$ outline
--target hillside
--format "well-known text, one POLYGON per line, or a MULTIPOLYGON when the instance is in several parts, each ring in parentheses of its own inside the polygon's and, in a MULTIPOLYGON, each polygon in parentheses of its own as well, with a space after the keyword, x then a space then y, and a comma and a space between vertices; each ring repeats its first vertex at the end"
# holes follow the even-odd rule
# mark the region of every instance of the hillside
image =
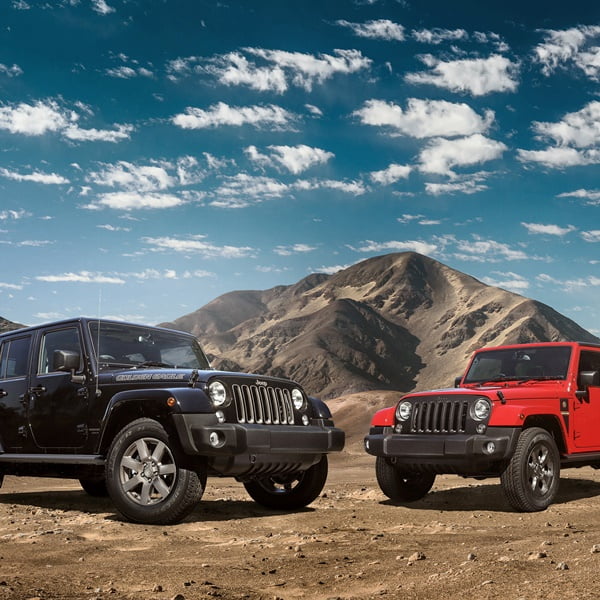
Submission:
POLYGON ((2 333, 22 328, 24 325, 12 322, 2 317, 0 317, 0 333, 2 333))
POLYGON ((451 385, 455 377, 461 373, 471 352, 480 346, 523 342, 573 340, 596 342, 600 340, 547 305, 483 283, 430 258, 414 253, 398 253, 371 258, 331 275, 313 274, 291 286, 280 286, 264 291, 236 291, 221 296, 194 312, 163 325, 190 332, 198 336, 215 366, 291 377, 302 383, 309 393, 327 398, 375 389, 412 390, 451 385))

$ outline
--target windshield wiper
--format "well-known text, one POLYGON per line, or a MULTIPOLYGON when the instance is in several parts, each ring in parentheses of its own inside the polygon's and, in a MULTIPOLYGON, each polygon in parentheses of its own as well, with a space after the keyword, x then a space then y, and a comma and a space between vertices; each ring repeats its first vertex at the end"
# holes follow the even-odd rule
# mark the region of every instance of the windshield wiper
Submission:
POLYGON ((175 366, 173 365, 158 361, 153 361, 149 360, 135 365, 131 368, 146 368, 153 367, 172 368, 175 366))

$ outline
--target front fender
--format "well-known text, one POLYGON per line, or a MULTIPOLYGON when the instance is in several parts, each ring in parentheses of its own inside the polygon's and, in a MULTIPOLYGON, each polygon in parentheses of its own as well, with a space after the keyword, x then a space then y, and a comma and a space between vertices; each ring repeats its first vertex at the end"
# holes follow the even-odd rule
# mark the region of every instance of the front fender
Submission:
POLYGON ((371 426, 393 427, 395 419, 395 413, 396 407, 392 406, 380 410, 376 412, 371 421, 371 426))
POLYGON ((332 417, 329 407, 327 406, 325 402, 315 397, 310 397, 309 395, 308 400, 310 405, 312 409, 313 418, 322 419, 331 419, 332 417))
POLYGON ((111 442, 107 439, 119 426, 114 423, 120 421, 119 415, 126 411, 136 419, 143 416, 158 417, 165 417, 174 413, 213 413, 214 409, 212 403, 204 391, 198 388, 157 388, 126 390, 119 392, 112 397, 104 413, 99 439, 99 447, 103 448, 111 442))

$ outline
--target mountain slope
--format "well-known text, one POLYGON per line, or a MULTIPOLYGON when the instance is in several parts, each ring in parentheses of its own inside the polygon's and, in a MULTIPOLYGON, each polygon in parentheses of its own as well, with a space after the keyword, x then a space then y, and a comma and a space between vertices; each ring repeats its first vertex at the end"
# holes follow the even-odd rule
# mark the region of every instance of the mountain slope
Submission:
POLYGON ((472 351, 481 346, 516 342, 558 340, 600 341, 575 323, 543 304, 483 283, 432 259, 413 253, 399 253, 370 258, 330 276, 319 274, 311 275, 290 286, 281 286, 263 291, 242 291, 225 294, 196 311, 164 325, 191 332, 198 336, 216 366, 291 377, 302 383, 310 393, 328 398, 371 389, 394 389, 404 391, 449 385, 463 370, 472 351))

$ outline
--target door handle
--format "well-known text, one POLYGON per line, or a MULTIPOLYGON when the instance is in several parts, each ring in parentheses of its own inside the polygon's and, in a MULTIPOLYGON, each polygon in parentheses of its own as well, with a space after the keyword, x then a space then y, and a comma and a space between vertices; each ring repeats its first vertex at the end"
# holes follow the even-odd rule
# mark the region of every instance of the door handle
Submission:
POLYGON ((0 397, 6 397, 8 394, 8 392, 2 389, 0 389, 0 397))
POLYGON ((42 386, 36 386, 29 389, 29 392, 33 394, 40 394, 46 392, 46 387, 42 386))

